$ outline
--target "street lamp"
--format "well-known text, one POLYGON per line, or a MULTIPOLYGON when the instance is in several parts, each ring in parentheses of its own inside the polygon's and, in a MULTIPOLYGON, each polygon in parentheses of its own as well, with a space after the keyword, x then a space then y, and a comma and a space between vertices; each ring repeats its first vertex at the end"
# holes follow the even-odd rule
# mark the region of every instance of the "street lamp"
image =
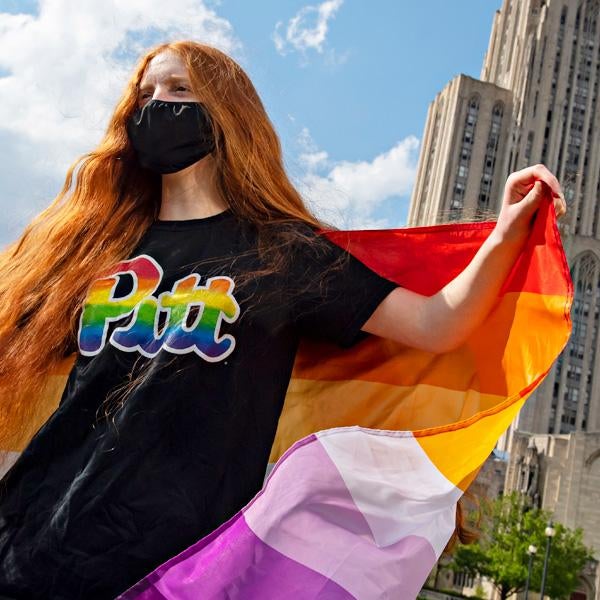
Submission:
POLYGON ((527 552, 528 556, 529 554, 528 573, 526 583, 524 600, 528 600, 528 595, 531 575, 532 565, 533 558, 537 551, 537 547, 533 545, 529 545, 527 552))
POLYGON ((552 520, 545 529, 545 535, 547 539, 546 544, 546 549, 544 561, 542 577, 540 594, 540 598, 543 600, 546 580, 548 560, 550 551, 551 540, 554 536, 556 532, 553 526, 552 520))

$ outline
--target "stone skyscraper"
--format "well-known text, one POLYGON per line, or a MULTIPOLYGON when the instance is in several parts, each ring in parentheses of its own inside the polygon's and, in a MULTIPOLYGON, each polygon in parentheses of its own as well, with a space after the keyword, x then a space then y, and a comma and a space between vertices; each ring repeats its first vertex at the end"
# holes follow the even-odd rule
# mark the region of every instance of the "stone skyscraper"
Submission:
MULTIPOLYGON (((552 511, 565 525, 584 527, 584 539, 600 554, 600 355, 598 329, 600 325, 600 105, 598 98, 600 79, 600 45, 599 0, 504 0, 496 13, 479 80, 460 74, 448 83, 429 106, 408 220, 408 226, 426 225, 460 219, 488 218, 499 210, 506 178, 511 172, 542 162, 557 176, 563 188, 569 211, 560 228, 575 288, 575 299, 572 311, 573 332, 568 345, 541 386, 530 399, 502 443, 511 456, 504 487, 530 492, 533 501, 552 511)), ((592 570, 580 589, 588 598, 598 597, 598 576, 592 570)))

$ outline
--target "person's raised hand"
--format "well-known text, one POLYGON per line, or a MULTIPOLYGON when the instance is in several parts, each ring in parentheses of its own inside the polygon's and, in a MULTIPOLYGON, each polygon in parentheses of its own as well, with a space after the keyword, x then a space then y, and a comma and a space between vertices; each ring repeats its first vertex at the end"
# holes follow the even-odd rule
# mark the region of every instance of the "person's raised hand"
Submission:
POLYGON ((537 164, 514 172, 510 174, 506 181, 502 205, 495 229, 495 233, 503 241, 521 241, 525 239, 529 232, 533 216, 548 191, 544 189, 544 185, 548 187, 552 197, 557 217, 563 216, 566 212, 566 203, 559 182, 553 173, 544 164, 537 164))

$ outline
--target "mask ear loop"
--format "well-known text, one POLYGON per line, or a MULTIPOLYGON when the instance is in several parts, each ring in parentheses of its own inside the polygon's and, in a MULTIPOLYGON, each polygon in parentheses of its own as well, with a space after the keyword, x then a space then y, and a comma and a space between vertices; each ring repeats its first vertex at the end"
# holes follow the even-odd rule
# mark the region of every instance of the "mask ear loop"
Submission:
POLYGON ((213 153, 217 147, 217 131, 210 113, 206 107, 202 102, 196 102, 192 103, 196 106, 198 113, 199 125, 202 125, 201 121, 204 119, 206 123, 208 129, 210 129, 211 136, 211 140, 210 149, 209 153, 213 153))

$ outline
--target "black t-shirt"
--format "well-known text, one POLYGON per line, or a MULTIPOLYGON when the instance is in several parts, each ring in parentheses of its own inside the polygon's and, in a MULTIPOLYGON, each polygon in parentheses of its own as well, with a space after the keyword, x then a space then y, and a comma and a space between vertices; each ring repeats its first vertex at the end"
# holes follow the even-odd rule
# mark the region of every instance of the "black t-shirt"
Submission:
POLYGON ((302 237, 276 236, 291 258, 277 273, 264 274, 266 260, 259 247, 256 230, 227 211, 211 217, 184 221, 157 221, 148 229, 130 258, 116 265, 112 273, 93 282, 81 314, 77 341, 78 355, 57 408, 0 483, 0 595, 28 598, 113 598, 163 562, 203 537, 241 509, 261 488, 300 335, 318 336, 346 347, 361 337, 360 328, 395 284, 383 278, 303 224, 281 226, 281 234, 293 227, 302 237), (124 398, 114 394, 138 377, 137 386, 124 398))

